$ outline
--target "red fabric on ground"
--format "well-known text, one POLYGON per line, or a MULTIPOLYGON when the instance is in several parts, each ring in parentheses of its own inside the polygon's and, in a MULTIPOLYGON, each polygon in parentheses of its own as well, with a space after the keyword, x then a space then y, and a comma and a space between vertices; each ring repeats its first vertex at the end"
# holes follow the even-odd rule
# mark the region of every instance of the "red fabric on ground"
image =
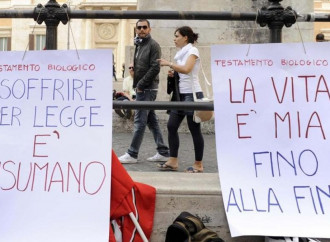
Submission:
MULTIPOLYGON (((111 190, 110 221, 115 220, 120 226, 122 233, 123 242, 131 241, 131 237, 133 242, 141 242, 143 241, 136 229, 134 224, 129 216, 129 212, 133 212, 146 236, 149 240, 152 231, 155 208, 156 191, 154 187, 133 181, 123 166, 119 161, 117 156, 112 150, 112 165, 111 190)), ((109 242, 115 242, 112 228, 110 224, 110 233, 109 242)))

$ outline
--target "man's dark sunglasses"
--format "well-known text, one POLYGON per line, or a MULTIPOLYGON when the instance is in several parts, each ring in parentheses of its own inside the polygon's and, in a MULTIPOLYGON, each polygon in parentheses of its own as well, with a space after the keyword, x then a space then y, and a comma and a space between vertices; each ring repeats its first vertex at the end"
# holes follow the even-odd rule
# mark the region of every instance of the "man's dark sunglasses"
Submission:
POLYGON ((130 67, 127 69, 131 69, 134 70, 134 67, 130 67))
POLYGON ((145 30, 149 27, 145 25, 143 26, 137 26, 137 29, 140 30, 143 28, 145 30))

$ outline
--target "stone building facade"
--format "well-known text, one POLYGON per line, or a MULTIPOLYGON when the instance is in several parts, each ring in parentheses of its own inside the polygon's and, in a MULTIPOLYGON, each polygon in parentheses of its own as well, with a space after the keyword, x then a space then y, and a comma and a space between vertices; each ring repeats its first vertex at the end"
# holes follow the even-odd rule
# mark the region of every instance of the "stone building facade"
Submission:
MULTIPOLYGON (((114 61, 116 65, 117 76, 121 76, 122 63, 131 63, 135 20, 131 19, 72 19, 70 23, 70 29, 68 24, 64 25, 60 23, 58 29, 58 49, 79 49, 112 48, 114 53, 114 61)), ((213 44, 243 44, 264 43, 269 41, 269 31, 267 27, 261 27, 253 21, 217 21, 175 20, 151 20, 152 36, 162 45, 163 57, 172 59, 176 51, 173 42, 173 32, 177 26, 188 25, 200 34, 198 46, 201 50, 203 60, 209 60, 209 46, 213 44)), ((56 0, 61 5, 65 3, 72 9, 91 10, 119 10, 124 11, 128 10, 191 11, 221 11, 238 13, 243 12, 256 12, 263 6, 269 4, 269 0, 193 0, 187 1, 167 0, 56 0)), ((43 49, 45 44, 45 35, 46 29, 45 24, 37 25, 33 19, 26 19, 15 18, 11 19, 0 19, 0 50, 22 50, 29 49, 34 50, 43 49)), ((299 23, 299 29, 297 24, 289 28, 283 27, 283 42, 300 42, 302 37, 305 42, 313 41, 315 35, 313 23, 299 23)), ((314 2, 316 11, 329 11, 329 0, 284 0, 280 3, 285 7, 290 6, 299 13, 310 13, 314 11, 314 2)), ((49 0, 0 0, 0 9, 26 10, 35 8, 38 3, 45 5, 49 0)), ((210 79, 209 65, 205 64, 207 75, 210 79)), ((327 32, 327 28, 322 26, 317 29, 327 32)), ((162 74, 164 79, 165 68, 162 74)))
MULTIPOLYGON (((316 22, 314 26, 314 36, 315 36, 319 33, 323 33, 325 37, 325 40, 329 41, 330 39, 330 23, 328 22, 316 22)), ((314 3, 314 12, 317 13, 323 13, 330 14, 330 1, 328 0, 315 0, 314 3)))
MULTIPOLYGON (((71 19, 69 24, 63 25, 61 22, 58 27, 58 39, 57 48, 62 50, 67 49, 84 49, 109 48, 113 49, 114 57, 114 61, 116 64, 117 75, 119 76, 122 69, 122 65, 125 61, 125 46, 133 46, 135 20, 123 19, 71 19)), ((40 25, 36 24, 33 19, 27 19, 15 18, 11 19, 7 18, 0 21, 0 50, 15 50, 19 51, 28 50, 41 50, 45 47, 46 27, 44 23, 40 25)), ((137 9, 137 0, 56 0, 61 5, 65 3, 73 10, 117 10, 124 11, 137 9)), ((49 0, 0 0, 0 9, 23 10, 32 10, 39 3, 45 6, 49 0)))
MULTIPOLYGON (((212 80, 210 61, 210 46, 216 44, 244 44, 265 43, 269 42, 270 34, 268 27, 261 27, 254 21, 230 21, 186 20, 160 20, 150 20, 152 29, 152 37, 158 41, 162 48, 162 57, 172 61, 176 51, 173 41, 175 29, 180 26, 189 25, 195 32, 199 33, 199 37, 197 45, 200 51, 202 63, 208 80, 212 80)), ((138 0, 138 10, 152 10, 156 9, 162 11, 209 11, 243 13, 255 13, 264 6, 268 6, 269 0, 194 0, 188 1, 166 0, 138 0)), ((313 41, 313 23, 299 23, 289 28, 284 27, 282 33, 282 42, 302 42, 301 35, 304 42, 313 41)), ((281 5, 285 8, 291 6, 297 13, 309 13, 313 12, 313 1, 307 0, 282 0, 281 5)), ((169 100, 165 91, 166 85, 166 77, 168 68, 163 67, 161 71, 160 80, 160 91, 158 97, 159 100, 169 100)), ((212 97, 212 87, 205 84, 204 77, 200 71, 200 81, 205 94, 207 87, 212 97)), ((132 59, 132 51, 127 53, 126 59, 128 61, 132 59)))

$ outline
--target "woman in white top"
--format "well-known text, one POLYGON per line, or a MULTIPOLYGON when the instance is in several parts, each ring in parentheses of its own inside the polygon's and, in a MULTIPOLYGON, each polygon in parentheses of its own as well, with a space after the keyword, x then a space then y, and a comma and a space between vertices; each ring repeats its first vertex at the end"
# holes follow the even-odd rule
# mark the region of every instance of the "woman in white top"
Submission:
MULTIPOLYGON (((199 50, 192 45, 198 40, 198 34, 193 32, 193 30, 188 26, 184 26, 176 29, 174 36, 175 36, 174 41, 175 45, 180 49, 174 57, 175 63, 170 62, 164 59, 159 59, 160 66, 169 66, 172 70, 169 71, 169 76, 174 76, 174 71, 178 73, 179 77, 179 83, 180 101, 194 102, 193 93, 194 91, 198 99, 203 98, 202 90, 199 83, 198 74, 200 66, 199 50)), ((195 173, 199 172, 203 172, 203 166, 202 162, 204 149, 204 140, 201 131, 200 123, 195 123, 193 120, 193 111, 185 111, 171 110, 167 126, 168 130, 168 139, 170 151, 170 157, 167 162, 158 165, 160 170, 169 170, 176 171, 178 168, 178 158, 179 140, 178 129, 184 118, 187 117, 187 121, 189 129, 192 135, 195 153, 195 161, 193 166, 186 168, 185 172, 195 173)))
MULTIPOLYGON (((122 91, 120 92, 116 92, 115 96, 117 101, 134 101, 136 96, 136 94, 133 88, 134 67, 131 63, 128 69, 129 69, 129 73, 130 75, 125 78, 124 78, 123 82, 122 91)), ((115 109, 115 111, 120 117, 124 118, 129 119, 133 116, 134 112, 130 109, 115 109)))
POLYGON ((134 68, 133 64, 130 64, 128 68, 129 70, 129 76, 128 76, 123 80, 123 84, 122 89, 124 97, 125 96, 131 101, 133 101, 135 98, 136 94, 133 87, 134 69, 134 68))

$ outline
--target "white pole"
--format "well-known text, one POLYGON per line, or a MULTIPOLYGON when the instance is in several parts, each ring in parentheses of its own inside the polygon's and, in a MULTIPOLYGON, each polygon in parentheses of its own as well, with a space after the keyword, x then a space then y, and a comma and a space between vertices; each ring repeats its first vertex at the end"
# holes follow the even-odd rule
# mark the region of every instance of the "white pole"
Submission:
POLYGON ((134 212, 130 212, 129 215, 137 229, 140 235, 144 242, 148 242, 148 240, 145 235, 141 227, 133 213, 134 212))

